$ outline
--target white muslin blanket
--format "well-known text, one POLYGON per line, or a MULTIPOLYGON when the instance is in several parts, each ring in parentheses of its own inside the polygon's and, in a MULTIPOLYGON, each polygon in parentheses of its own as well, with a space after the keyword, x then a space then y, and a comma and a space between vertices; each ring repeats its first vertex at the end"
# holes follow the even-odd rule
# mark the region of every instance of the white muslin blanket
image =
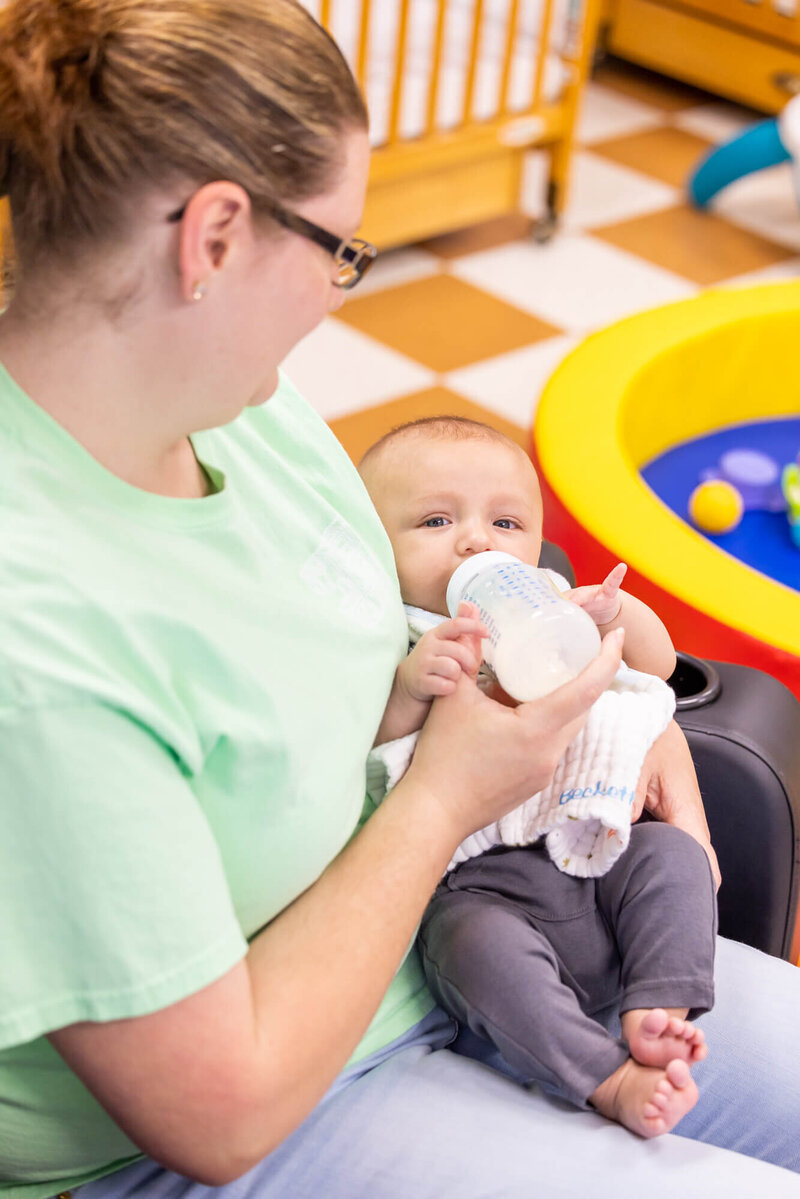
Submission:
MULTIPOLYGON (((675 709, 674 693, 661 679, 622 666, 609 687, 592 707, 582 730, 567 748, 549 785, 493 824, 471 835, 459 846, 447 870, 498 845, 515 846, 529 845, 544 836, 548 854, 561 871, 579 877, 598 877, 606 873, 629 844, 632 803, 645 756, 653 742, 666 729, 675 709)), ((417 732, 373 749, 368 762, 368 790, 374 802, 379 803, 406 772, 414 753, 417 732)), ((412 641, 443 618, 416 609, 407 609, 412 641)))

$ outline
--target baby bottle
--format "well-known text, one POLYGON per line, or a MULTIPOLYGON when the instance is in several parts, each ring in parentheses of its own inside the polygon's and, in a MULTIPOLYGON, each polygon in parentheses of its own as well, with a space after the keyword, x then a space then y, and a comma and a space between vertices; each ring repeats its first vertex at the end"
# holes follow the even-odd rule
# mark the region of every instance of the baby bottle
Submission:
POLYGON ((449 612, 455 617, 460 602, 468 601, 477 606, 489 634, 482 647, 485 659, 505 691, 517 701, 527 701, 548 693, 577 675, 599 652, 602 639, 592 618, 578 606, 563 597, 545 570, 527 565, 512 555, 496 551, 486 551, 471 556, 455 570, 448 584, 446 599, 449 612))

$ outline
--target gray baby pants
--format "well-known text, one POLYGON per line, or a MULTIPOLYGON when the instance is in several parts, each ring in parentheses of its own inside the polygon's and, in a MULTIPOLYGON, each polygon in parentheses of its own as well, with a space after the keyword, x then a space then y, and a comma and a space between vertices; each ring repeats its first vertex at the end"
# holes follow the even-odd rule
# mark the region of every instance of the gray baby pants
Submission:
POLYGON ((649 821, 632 827, 630 846, 603 877, 583 880, 558 871, 542 846, 496 849, 463 863, 445 877, 428 906, 420 931, 420 946, 428 981, 438 1002, 474 1033, 492 1043, 516 1075, 585 1108, 588 1096, 629 1057, 625 1042, 606 1029, 618 1014, 634 1008, 687 1007, 692 1018, 712 1008, 716 902, 714 883, 706 854, 693 838, 673 826, 649 821))

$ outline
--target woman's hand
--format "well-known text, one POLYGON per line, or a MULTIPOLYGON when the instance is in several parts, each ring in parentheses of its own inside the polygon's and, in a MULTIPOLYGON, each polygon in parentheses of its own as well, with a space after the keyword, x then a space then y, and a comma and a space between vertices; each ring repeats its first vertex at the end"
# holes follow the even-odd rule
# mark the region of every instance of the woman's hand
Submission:
POLYGON ((619 630, 605 637, 600 654, 578 677, 540 699, 509 708, 481 694, 473 680, 462 673, 452 694, 435 700, 422 731, 410 769, 393 794, 399 793, 405 784, 426 791, 452 828, 455 846, 466 836, 496 820, 548 784, 563 753, 580 730, 591 707, 611 681, 619 667, 624 633, 619 630))
POLYGON ((637 820, 645 808, 657 819, 681 828, 695 838, 706 851, 718 890, 721 878, 717 857, 712 845, 693 763, 687 742, 679 725, 673 720, 664 732, 653 744, 645 760, 637 789, 631 820, 637 820))

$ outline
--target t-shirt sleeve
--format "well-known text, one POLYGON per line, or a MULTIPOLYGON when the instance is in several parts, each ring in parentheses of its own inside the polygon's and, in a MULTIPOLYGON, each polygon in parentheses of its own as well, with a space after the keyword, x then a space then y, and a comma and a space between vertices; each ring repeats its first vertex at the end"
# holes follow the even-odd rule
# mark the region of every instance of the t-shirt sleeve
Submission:
POLYGON ((149 730, 124 713, 92 702, 0 712, 0 1049, 81 1020, 101 1021, 140 1015, 174 1003, 220 977, 245 955, 247 947, 232 903, 216 842, 191 786, 170 749, 149 730))

